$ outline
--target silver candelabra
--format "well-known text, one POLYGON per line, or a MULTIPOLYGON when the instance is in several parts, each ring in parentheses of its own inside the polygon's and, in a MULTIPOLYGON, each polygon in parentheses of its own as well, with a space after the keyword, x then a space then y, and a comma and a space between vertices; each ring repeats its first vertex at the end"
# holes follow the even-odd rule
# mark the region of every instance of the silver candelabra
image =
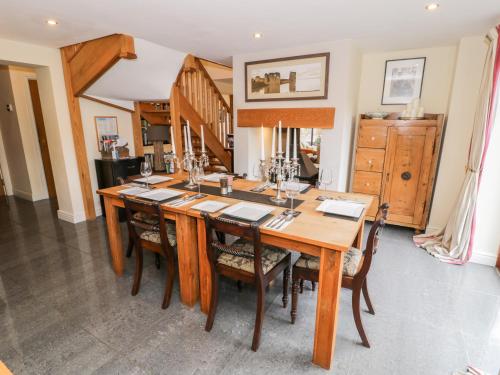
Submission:
POLYGON ((260 166, 262 175, 265 179, 267 185, 272 182, 276 183, 276 195, 270 198, 270 200, 276 203, 281 204, 286 202, 286 198, 282 197, 282 189, 283 183, 294 178, 295 176, 300 174, 300 165, 297 158, 287 159, 284 157, 284 153, 278 152, 275 157, 271 157, 268 161, 264 160, 260 160, 260 166))
POLYGON ((206 151, 202 151, 200 157, 197 159, 193 151, 185 151, 182 163, 183 167, 188 173, 187 185, 184 186, 192 190, 197 187, 194 175, 194 171, 195 167, 203 168, 209 166, 209 159, 208 155, 206 151))

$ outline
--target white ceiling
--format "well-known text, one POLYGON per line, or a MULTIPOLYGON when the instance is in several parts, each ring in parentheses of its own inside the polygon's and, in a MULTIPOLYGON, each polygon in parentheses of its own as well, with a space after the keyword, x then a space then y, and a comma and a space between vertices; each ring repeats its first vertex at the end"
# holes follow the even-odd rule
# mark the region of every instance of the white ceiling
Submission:
POLYGON ((0 37, 57 47, 113 33, 125 33, 169 47, 219 61, 230 61, 230 57, 236 54, 330 40, 349 39, 359 39, 362 47, 390 49, 397 48, 414 48, 456 43, 461 36, 483 34, 500 19, 500 0, 438 0, 441 6, 436 12, 425 11, 426 0, 259 0, 245 1, 223 0, 6 0, 0 0, 0 37), (60 23, 55 27, 50 27, 43 22, 49 18, 56 18, 60 23), (254 40, 252 34, 257 31, 265 35, 261 40, 254 40))

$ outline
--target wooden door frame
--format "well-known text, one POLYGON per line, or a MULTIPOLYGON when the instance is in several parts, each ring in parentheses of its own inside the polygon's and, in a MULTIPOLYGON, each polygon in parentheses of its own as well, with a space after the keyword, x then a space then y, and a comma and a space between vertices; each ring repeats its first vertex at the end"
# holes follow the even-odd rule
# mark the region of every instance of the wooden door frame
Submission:
POLYGON ((35 122, 37 133, 38 142, 40 146, 41 157, 46 181, 49 198, 57 200, 57 194, 55 186, 54 178, 50 155, 47 140, 45 125, 43 117, 43 111, 40 99, 37 79, 28 78, 28 83, 32 105, 35 122))

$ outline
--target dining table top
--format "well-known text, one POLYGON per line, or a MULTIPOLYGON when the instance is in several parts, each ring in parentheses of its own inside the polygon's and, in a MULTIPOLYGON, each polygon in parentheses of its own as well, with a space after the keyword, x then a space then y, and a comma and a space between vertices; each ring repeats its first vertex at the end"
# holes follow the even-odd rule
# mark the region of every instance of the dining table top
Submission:
MULTIPOLYGON (((328 191, 312 188, 300 194, 295 198, 304 201, 295 209, 301 213, 296 217, 285 227, 279 230, 266 227, 264 222, 260 227, 261 235, 276 237, 322 248, 345 252, 350 249, 357 236, 361 226, 364 222, 365 215, 373 200, 372 196, 363 194, 328 191), (365 208, 358 219, 336 216, 326 215, 316 209, 322 201, 317 200, 318 196, 325 196, 329 198, 359 202, 364 204, 365 208)), ((209 200, 222 202, 232 205, 242 201, 242 199, 236 199, 229 194, 225 196, 207 194, 206 197, 191 201, 181 206, 170 206, 168 202, 161 204, 162 209, 167 213, 184 214, 201 219, 201 211, 191 208, 196 204, 209 200)), ((233 182, 233 191, 238 190, 247 192, 264 182, 237 178, 233 182)), ((127 188, 126 184, 98 190, 97 193, 107 198, 118 198, 116 204, 120 205, 120 191, 127 188)), ((168 175, 174 179, 151 186, 153 188, 170 188, 170 186, 186 180, 187 175, 183 173, 168 175)), ((275 206, 270 203, 274 209, 271 213, 273 216, 281 214, 284 210, 288 209, 290 205, 275 206)), ((275 190, 269 188, 261 193, 270 197, 276 194, 275 190)), ((201 186, 218 186, 218 183, 204 181, 201 186)), ((196 188, 190 191, 182 191, 188 195, 196 195, 198 191, 196 188)), ((221 211, 210 214, 214 216, 220 215, 221 211)))

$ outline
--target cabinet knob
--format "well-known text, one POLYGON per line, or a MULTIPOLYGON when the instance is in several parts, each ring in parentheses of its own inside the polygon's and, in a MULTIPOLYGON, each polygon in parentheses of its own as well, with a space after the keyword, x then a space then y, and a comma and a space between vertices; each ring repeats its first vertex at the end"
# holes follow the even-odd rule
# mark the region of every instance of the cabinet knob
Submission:
POLYGON ((368 181, 366 184, 365 182, 365 186, 368 186, 366 187, 370 186, 370 184, 368 181))
POLYGON ((368 160, 368 164, 372 165, 371 164, 374 162, 372 160, 368 160))
POLYGON ((406 171, 401 174, 401 178, 406 181, 410 180, 412 176, 410 172, 408 171, 406 171))
POLYGON ((374 141, 375 140, 375 136, 372 136, 371 139, 371 141, 374 141))

